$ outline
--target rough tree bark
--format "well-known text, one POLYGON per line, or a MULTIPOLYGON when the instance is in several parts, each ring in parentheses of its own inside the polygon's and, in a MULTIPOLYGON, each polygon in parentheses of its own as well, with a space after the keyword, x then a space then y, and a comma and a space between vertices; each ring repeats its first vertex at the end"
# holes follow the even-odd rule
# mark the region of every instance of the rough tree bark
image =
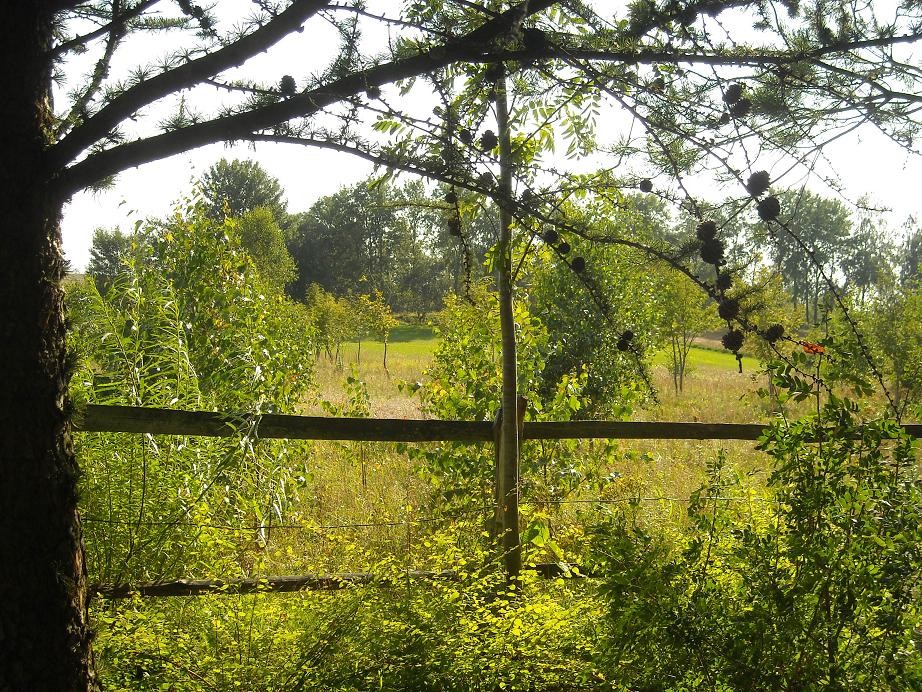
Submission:
POLYGON ((65 324, 61 283, 63 268, 59 235, 60 204, 49 192, 50 177, 43 164, 51 127, 50 62, 44 53, 50 48, 52 9, 47 1, 6 3, 0 28, 0 45, 7 56, 0 78, 0 215, 0 360, 5 374, 0 396, 0 661, 0 690, 86 690, 98 688, 93 668, 84 557, 77 507, 77 468, 70 437, 68 418, 65 324))

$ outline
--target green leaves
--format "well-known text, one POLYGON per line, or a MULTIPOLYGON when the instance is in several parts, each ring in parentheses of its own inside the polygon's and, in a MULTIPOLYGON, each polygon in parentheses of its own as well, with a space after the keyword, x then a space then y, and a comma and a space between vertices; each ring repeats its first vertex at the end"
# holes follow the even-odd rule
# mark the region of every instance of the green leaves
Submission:
MULTIPOLYGON (((749 485, 719 458, 708 467, 709 482, 692 495, 688 513, 693 528, 676 543, 623 521, 614 521, 601 532, 595 549, 606 575, 604 591, 610 608, 610 647, 629 687, 693 687, 705 679, 713 689, 852 689, 885 690, 914 687, 922 670, 922 656, 911 640, 920 623, 917 587, 922 576, 922 487, 911 441, 893 420, 861 422, 856 404, 831 396, 818 415, 772 427, 759 444, 775 462, 766 490, 749 485)), ((774 369, 777 384, 791 385, 793 397, 808 393, 811 384, 789 371, 774 369)))
MULTIPOLYGON (((303 312, 259 277, 250 258, 242 251, 235 222, 206 219, 200 206, 192 204, 167 221, 141 228, 114 279, 103 294, 91 280, 72 286, 67 297, 72 326, 71 342, 82 358, 72 381, 73 398, 78 402, 253 413, 292 411, 311 383, 312 352, 311 333, 303 312)), ((236 437, 224 439, 121 435, 80 435, 77 442, 83 477, 81 505, 85 518, 91 580, 113 583, 165 579, 193 572, 217 573, 235 569, 235 548, 219 530, 194 528, 195 521, 207 525, 241 522, 264 527, 282 518, 291 499, 288 487, 290 457, 298 443, 255 440, 252 417, 243 415, 236 437)))

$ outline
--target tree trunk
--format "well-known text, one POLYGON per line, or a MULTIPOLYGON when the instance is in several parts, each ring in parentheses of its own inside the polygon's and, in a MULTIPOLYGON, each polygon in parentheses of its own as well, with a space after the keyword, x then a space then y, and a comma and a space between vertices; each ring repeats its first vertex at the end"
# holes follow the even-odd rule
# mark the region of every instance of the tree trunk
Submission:
MULTIPOLYGON (((513 306, 513 286, 511 252, 512 215, 505 200, 500 200, 500 236, 497 255, 497 283, 501 329, 502 361, 502 415, 500 431, 499 469, 500 493, 502 500, 502 546, 507 576, 515 579, 521 571, 521 550, 519 530, 518 495, 519 453, 517 367, 517 350, 513 306)), ((496 107, 500 152, 500 191, 503 198, 512 193, 512 157, 505 75, 501 75, 496 82, 496 107)))
POLYGON ((64 308, 60 282, 63 272, 59 233, 61 203, 50 190, 52 175, 42 167, 51 127, 50 64, 43 55, 51 43, 51 13, 43 2, 7 2, 0 28, 0 43, 8 56, 0 76, 0 152, 0 268, 0 359, 4 369, 0 413, 0 690, 48 690, 63 691, 99 689, 94 674, 88 619, 87 578, 77 506, 77 468, 69 431, 64 308))

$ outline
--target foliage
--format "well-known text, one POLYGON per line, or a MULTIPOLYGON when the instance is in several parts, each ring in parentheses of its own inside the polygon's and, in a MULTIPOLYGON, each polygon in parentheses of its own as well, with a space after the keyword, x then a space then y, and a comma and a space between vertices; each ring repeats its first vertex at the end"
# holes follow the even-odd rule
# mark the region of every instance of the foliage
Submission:
POLYGON ((866 310, 855 313, 863 329, 891 387, 897 410, 903 411, 907 405, 918 405, 922 400, 922 286, 917 284, 891 285, 872 300, 866 310))
POLYGON ((258 208, 267 209, 271 214, 277 226, 287 225, 288 216, 284 193, 278 180, 272 176, 256 161, 236 159, 230 161, 222 158, 204 173, 199 183, 208 215, 218 222, 226 217, 241 218, 247 213, 258 208))
POLYGON ((663 300, 662 331, 668 339, 671 370, 676 393, 683 391, 688 354, 695 339, 704 331, 717 325, 718 321, 714 303, 684 275, 672 274, 663 283, 661 293, 663 300))
POLYGON ((922 230, 915 225, 915 220, 911 216, 905 223, 906 238, 898 253, 898 269, 900 281, 903 285, 915 283, 922 277, 922 230))
POLYGON ((649 392, 645 379, 649 361, 660 343, 659 322, 663 298, 662 287, 669 272, 650 271, 647 258, 632 250, 616 246, 575 241, 570 254, 584 258, 589 278, 572 270, 569 263, 546 251, 541 253, 527 275, 530 287, 531 310, 540 317, 550 336, 544 366, 541 370, 543 396, 552 397, 560 379, 569 373, 585 372, 586 384, 580 417, 621 418, 628 414, 633 406, 649 392), (643 344, 635 351, 623 351, 616 347, 624 330, 631 330, 635 344, 643 344))
POLYGON ((248 256, 241 250, 232 220, 218 223, 205 218, 200 207, 191 206, 168 221, 142 230, 145 242, 136 244, 123 269, 104 295, 89 281, 72 285, 68 299, 73 328, 71 341, 82 360, 72 382, 72 396, 76 402, 239 412, 238 435, 229 439, 111 435, 80 435, 77 446, 84 475, 82 491, 90 576, 95 581, 118 583, 172 578, 194 574, 247 574, 259 561, 259 556, 231 543, 211 524, 238 523, 251 528, 247 541, 263 541, 264 527, 281 520, 291 499, 291 459, 300 445, 256 438, 254 413, 292 411, 310 384, 310 336, 294 305, 262 284, 248 256))
POLYGON ((783 208, 789 210, 787 225, 781 229, 760 225, 755 231, 761 234, 767 231, 772 263, 783 278, 786 288, 804 308, 804 323, 814 323, 820 321, 821 299, 829 289, 823 277, 833 277, 838 269, 844 266, 845 250, 850 240, 852 224, 848 209, 838 200, 819 196, 806 190, 782 192, 778 194, 783 208))
POLYGON ((390 586, 323 593, 208 596, 196 600, 196 606, 184 608, 156 599, 104 602, 96 605, 97 617, 107 625, 98 643, 108 690, 158 690, 169 686, 176 690, 222 689, 347 690, 374 689, 395 691, 415 689, 458 690, 594 690, 607 688, 593 659, 595 648, 591 624, 598 615, 596 603, 562 581, 541 586, 529 577, 522 590, 507 586, 496 572, 476 567, 486 556, 458 548, 456 533, 476 528, 461 520, 450 531, 439 530, 425 536, 426 548, 436 558, 431 567, 455 569, 457 578, 410 583, 394 558, 366 555, 377 578, 392 581, 390 586))
POLYGON ((355 297, 350 301, 355 319, 356 329, 356 336, 359 343, 359 359, 360 357, 362 339, 369 336, 384 343, 383 367, 387 369, 387 348, 390 332, 398 323, 390 307, 385 301, 380 291, 376 290, 370 295, 363 294, 355 297))
POLYGON ((299 277, 295 292, 315 282, 330 292, 343 297, 352 292, 369 294, 378 289, 390 303, 395 300, 402 287, 404 276, 413 271, 408 263, 417 259, 423 251, 416 236, 417 230, 410 227, 405 216, 400 211, 396 193, 387 186, 364 182, 317 201, 301 218, 290 244, 292 254, 298 266, 299 277))
MULTIPOLYGON (((759 444, 775 461, 765 495, 725 466, 721 457, 709 467, 710 482, 693 495, 689 510, 691 525, 686 535, 665 537, 631 519, 630 511, 612 519, 600 535, 596 548, 597 567, 607 575, 603 592, 609 604, 609 630, 605 660, 628 687, 646 689, 910 689, 922 683, 922 654, 913 636, 920 623, 919 599, 922 580, 922 492, 913 442, 892 420, 860 422, 855 403, 830 396, 814 417, 774 424, 759 444)), ((809 398, 814 386, 789 370, 777 369, 778 382, 809 398)))
POLYGON ((337 297, 325 291, 317 284, 311 284, 307 290, 305 298, 309 321, 315 333, 316 352, 319 357, 321 349, 325 350, 329 358, 337 363, 341 362, 340 353, 343 343, 353 338, 356 332, 355 316, 347 299, 337 297))
POLYGON ((123 269, 125 260, 131 249, 131 238, 117 229, 96 228, 93 232, 92 242, 89 261, 87 265, 87 274, 93 277, 101 291, 105 291, 107 287, 123 269))
MULTIPOLYGON (((474 420, 496 420, 502 384, 496 294, 488 293, 481 286, 473 292, 473 303, 450 295, 436 325, 440 339, 426 381, 410 385, 422 399, 425 412, 441 419, 474 420)), ((584 370, 578 369, 561 375, 550 392, 546 393, 544 382, 548 336, 544 323, 519 302, 515 309, 518 345, 518 372, 519 390, 525 399, 525 421, 563 421, 575 419, 589 403, 586 393, 587 378, 584 370)), ((605 446, 599 454, 583 455, 572 439, 524 446, 522 450, 520 485, 523 502, 533 502, 538 513, 550 502, 552 514, 554 503, 591 484, 607 482, 603 467, 609 460, 613 449, 605 446)), ((492 448, 444 443, 414 454, 424 462, 423 471, 432 484, 434 494, 450 506, 481 508, 493 505, 494 453, 492 448)), ((536 553, 560 557, 556 545, 549 545, 536 553)))
POLYGON ((311 349, 311 335, 300 307, 261 280, 253 262, 241 245, 237 224, 232 218, 218 222, 207 219, 200 206, 193 206, 149 230, 149 253, 140 271, 161 275, 173 286, 181 318, 195 328, 188 334, 191 356, 203 390, 214 394, 213 404, 225 410, 263 412, 291 410, 310 381, 310 367, 306 358, 311 349), (228 381, 241 383, 239 387, 226 386, 228 381))
POLYGON ((293 259, 287 251, 284 234, 270 209, 266 207, 256 207, 243 213, 237 220, 240 243, 252 259, 260 277, 277 292, 283 291, 286 285, 291 283, 298 277, 293 259))
MULTIPOLYGON (((14 152, 7 169, 24 172, 35 195, 12 187, 14 204, 34 204, 23 214, 32 226, 23 232, 52 242, 61 201, 130 167, 219 140, 302 142, 358 152, 382 164, 424 172, 490 196, 504 208, 567 225, 561 210, 573 188, 569 179, 533 205, 513 196, 507 169, 496 187, 491 141, 484 130, 479 150, 469 146, 491 111, 490 101, 504 103, 507 68, 520 93, 513 155, 503 132, 502 158, 519 157, 523 183, 537 179, 537 168, 559 140, 569 157, 599 152, 596 123, 604 100, 623 110, 637 126, 610 147, 619 157, 667 175, 684 191, 683 176, 709 166, 736 178, 761 154, 748 145, 756 138, 802 163, 851 127, 854 113, 909 147, 920 128, 912 106, 919 77, 914 66, 894 60, 892 45, 918 41, 918 8, 907 3, 890 22, 867 3, 846 22, 835 4, 788 5, 789 15, 782 23, 769 5, 744 5, 736 21, 756 21, 749 37, 712 43, 710 14, 729 8, 701 3, 679 8, 642 2, 603 13, 583 3, 530 3, 500 11, 470 3, 409 2, 399 23, 360 8, 309 3, 255 3, 252 16, 231 18, 182 0, 164 14, 152 3, 27 3, 10 12, 13 37, 28 27, 34 47, 10 40, 11 58, 27 52, 22 78, 11 90, 12 135, 32 144, 14 152), (309 42, 329 22, 340 35, 340 50, 327 56, 325 66, 302 78, 238 79, 237 68, 287 35, 304 31, 309 42), (179 28, 176 52, 125 75, 113 57, 133 34, 179 28), (88 80, 72 85, 63 110, 52 111, 50 79, 70 55, 89 46, 97 59, 88 80), (405 94, 425 74, 425 89, 439 100, 438 121, 410 115, 382 100, 382 88, 400 79, 405 94), (354 128, 368 112, 382 116, 380 131, 402 135, 388 144, 370 143, 354 128), (222 95, 202 114, 185 101, 202 84, 216 86, 222 95), (396 32, 385 53, 363 41, 368 25, 396 32), (156 138, 146 129, 152 109, 171 108, 156 138), (475 62, 467 62, 472 44, 484 48, 475 62)), ((166 282, 154 327, 178 335, 168 354, 187 352, 200 394, 217 407, 253 404, 260 412, 294 404, 294 390, 261 369, 273 363, 272 318, 251 309, 254 295, 234 279, 244 273, 235 250, 221 256, 212 241, 201 254, 180 223, 152 242, 153 259, 162 260, 166 282), (250 387, 221 388, 221 376, 251 375, 250 387), (222 300, 221 291, 228 288, 242 305, 222 300), (204 296, 195 299, 195 281, 202 281, 204 296), (231 325, 247 336, 233 343, 231 325), (173 238, 184 254, 169 256, 173 238), (281 390, 281 405, 271 397, 281 390)), ((40 324, 62 324, 52 293, 58 265, 52 250, 33 263, 31 244, 11 246, 11 257, 37 269, 19 282, 41 300, 40 324)), ((57 412, 36 430, 63 431, 27 441, 45 450, 60 449, 67 429, 60 416, 61 376, 46 368, 33 393, 46 398, 34 409, 57 412)), ((563 367, 552 401, 574 411, 586 376, 563 367)), ((143 396, 162 371, 133 356, 126 360, 146 376, 131 391, 143 396)), ((391 299, 395 283, 380 260, 368 279, 391 299)), ((75 565, 81 565, 76 529, 51 539, 73 547, 75 565)), ((23 348, 14 367, 30 365, 46 344, 23 348)), ((147 335, 149 324, 125 320, 122 330, 147 335)), ((71 460, 65 451, 46 476, 51 479, 71 460)), ((50 593, 51 598, 82 603, 81 593, 50 593)), ((301 361, 300 354, 281 349, 285 364, 301 361)), ((645 177, 638 188, 651 193, 655 184, 645 177)), ((464 363, 454 360, 449 375, 456 378, 464 363)), ((610 188, 603 179, 596 191, 607 197, 610 188)), ((332 271, 343 269, 344 259, 326 264, 332 271)), ((72 573, 59 579, 62 586, 77 582, 72 573)), ((585 193, 590 182, 576 184, 577 195, 585 193)), ((62 483, 61 498, 74 489, 62 483)), ((215 228, 201 234, 213 241, 215 228)))
MULTIPOLYGON (((784 289, 782 278, 778 274, 764 268, 757 271, 750 282, 741 282, 738 293, 749 320, 763 334, 774 325, 780 325, 783 329, 783 334, 791 338, 795 338, 802 321, 798 308, 790 294, 784 289)), ((746 347, 764 363, 775 361, 782 350, 780 342, 771 343, 763 338, 752 338, 746 347)))
MULTIPOLYGON (((885 217, 878 211, 865 211, 859 215, 843 250, 841 268, 845 278, 843 291, 849 291, 856 295, 858 305, 863 307, 868 296, 877 288, 893 283, 895 253, 886 224, 885 217)), ((861 199, 858 205, 867 205, 868 199, 861 199)))

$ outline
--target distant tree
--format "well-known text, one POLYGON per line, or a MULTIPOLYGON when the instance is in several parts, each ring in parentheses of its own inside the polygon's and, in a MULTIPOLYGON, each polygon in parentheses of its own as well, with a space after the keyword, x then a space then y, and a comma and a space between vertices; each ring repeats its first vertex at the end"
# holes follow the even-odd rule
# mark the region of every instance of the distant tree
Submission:
POLYGON ((330 361, 340 365, 342 344, 354 336, 356 320, 348 301, 326 292, 317 284, 312 284, 306 289, 305 301, 309 318, 315 333, 316 354, 319 358, 321 350, 325 351, 330 361))
POLYGON ((893 272, 894 247, 889 238, 888 230, 879 212, 865 212, 860 215, 842 251, 841 271, 845 279, 845 288, 854 291, 859 305, 864 306, 869 290, 878 285, 893 272))
POLYGON ((717 327, 719 323, 714 302, 695 285, 688 277, 672 272, 664 268, 664 277, 661 293, 663 299, 661 328, 671 347, 669 353, 675 393, 683 392, 687 358, 694 341, 705 330, 717 327))
POLYGON ((890 290, 884 291, 866 311, 862 324, 868 329, 870 338, 882 360, 886 375, 890 381, 897 408, 901 410, 907 405, 920 403, 922 399, 922 287, 916 284, 901 286, 893 285, 890 290))
POLYGON ((358 332, 359 338, 359 357, 360 359, 361 337, 370 337, 383 343, 383 367, 387 371, 388 344, 391 330, 399 324, 383 295, 379 290, 375 290, 369 295, 359 295, 353 301, 354 309, 360 324, 358 332))
POLYGON ((298 268, 298 278, 293 289, 294 295, 302 295, 308 284, 317 283, 328 291, 341 296, 354 292, 369 293, 378 289, 390 303, 398 292, 402 276, 407 272, 407 261, 414 256, 419 243, 407 221, 400 213, 401 204, 387 185, 374 185, 364 182, 318 200, 302 217, 290 241, 290 249, 298 268))
POLYGON ((401 277, 400 289, 394 301, 398 309, 413 313, 418 321, 423 321, 428 313, 437 311, 441 308, 444 297, 452 287, 452 276, 446 270, 444 262, 420 252, 409 262, 406 273, 401 277))
POLYGON ((832 279, 841 266, 851 233, 852 224, 848 209, 839 200, 823 197, 807 190, 778 192, 777 196, 786 214, 786 227, 782 228, 760 224, 754 228, 757 236, 768 243, 772 263, 781 275, 786 288, 803 307, 805 323, 817 322, 820 318, 821 299, 829 289, 823 277, 832 279))
POLYGON ((917 281, 922 275, 922 230, 916 224, 915 218, 910 216, 903 225, 906 232, 906 238, 898 253, 899 276, 901 283, 908 284, 917 281))
POLYGON ((245 212, 236 220, 242 246, 252 258, 258 272, 263 279, 279 290, 284 290, 285 286, 295 280, 297 272, 294 262, 286 247, 284 233, 270 209, 266 207, 257 207, 245 212))
POLYGON ((104 293, 113 280, 123 269, 124 262, 131 248, 131 238, 116 228, 110 229, 98 228, 93 231, 92 245, 90 251, 90 257, 87 267, 87 274, 93 278, 100 292, 104 293))
POLYGON ((260 207, 269 209, 278 225, 283 226, 287 221, 287 206, 284 196, 284 192, 278 180, 272 176, 256 161, 236 159, 230 161, 222 158, 204 173, 201 179, 201 187, 209 214, 213 219, 222 220, 224 216, 239 217, 249 211, 260 207))

